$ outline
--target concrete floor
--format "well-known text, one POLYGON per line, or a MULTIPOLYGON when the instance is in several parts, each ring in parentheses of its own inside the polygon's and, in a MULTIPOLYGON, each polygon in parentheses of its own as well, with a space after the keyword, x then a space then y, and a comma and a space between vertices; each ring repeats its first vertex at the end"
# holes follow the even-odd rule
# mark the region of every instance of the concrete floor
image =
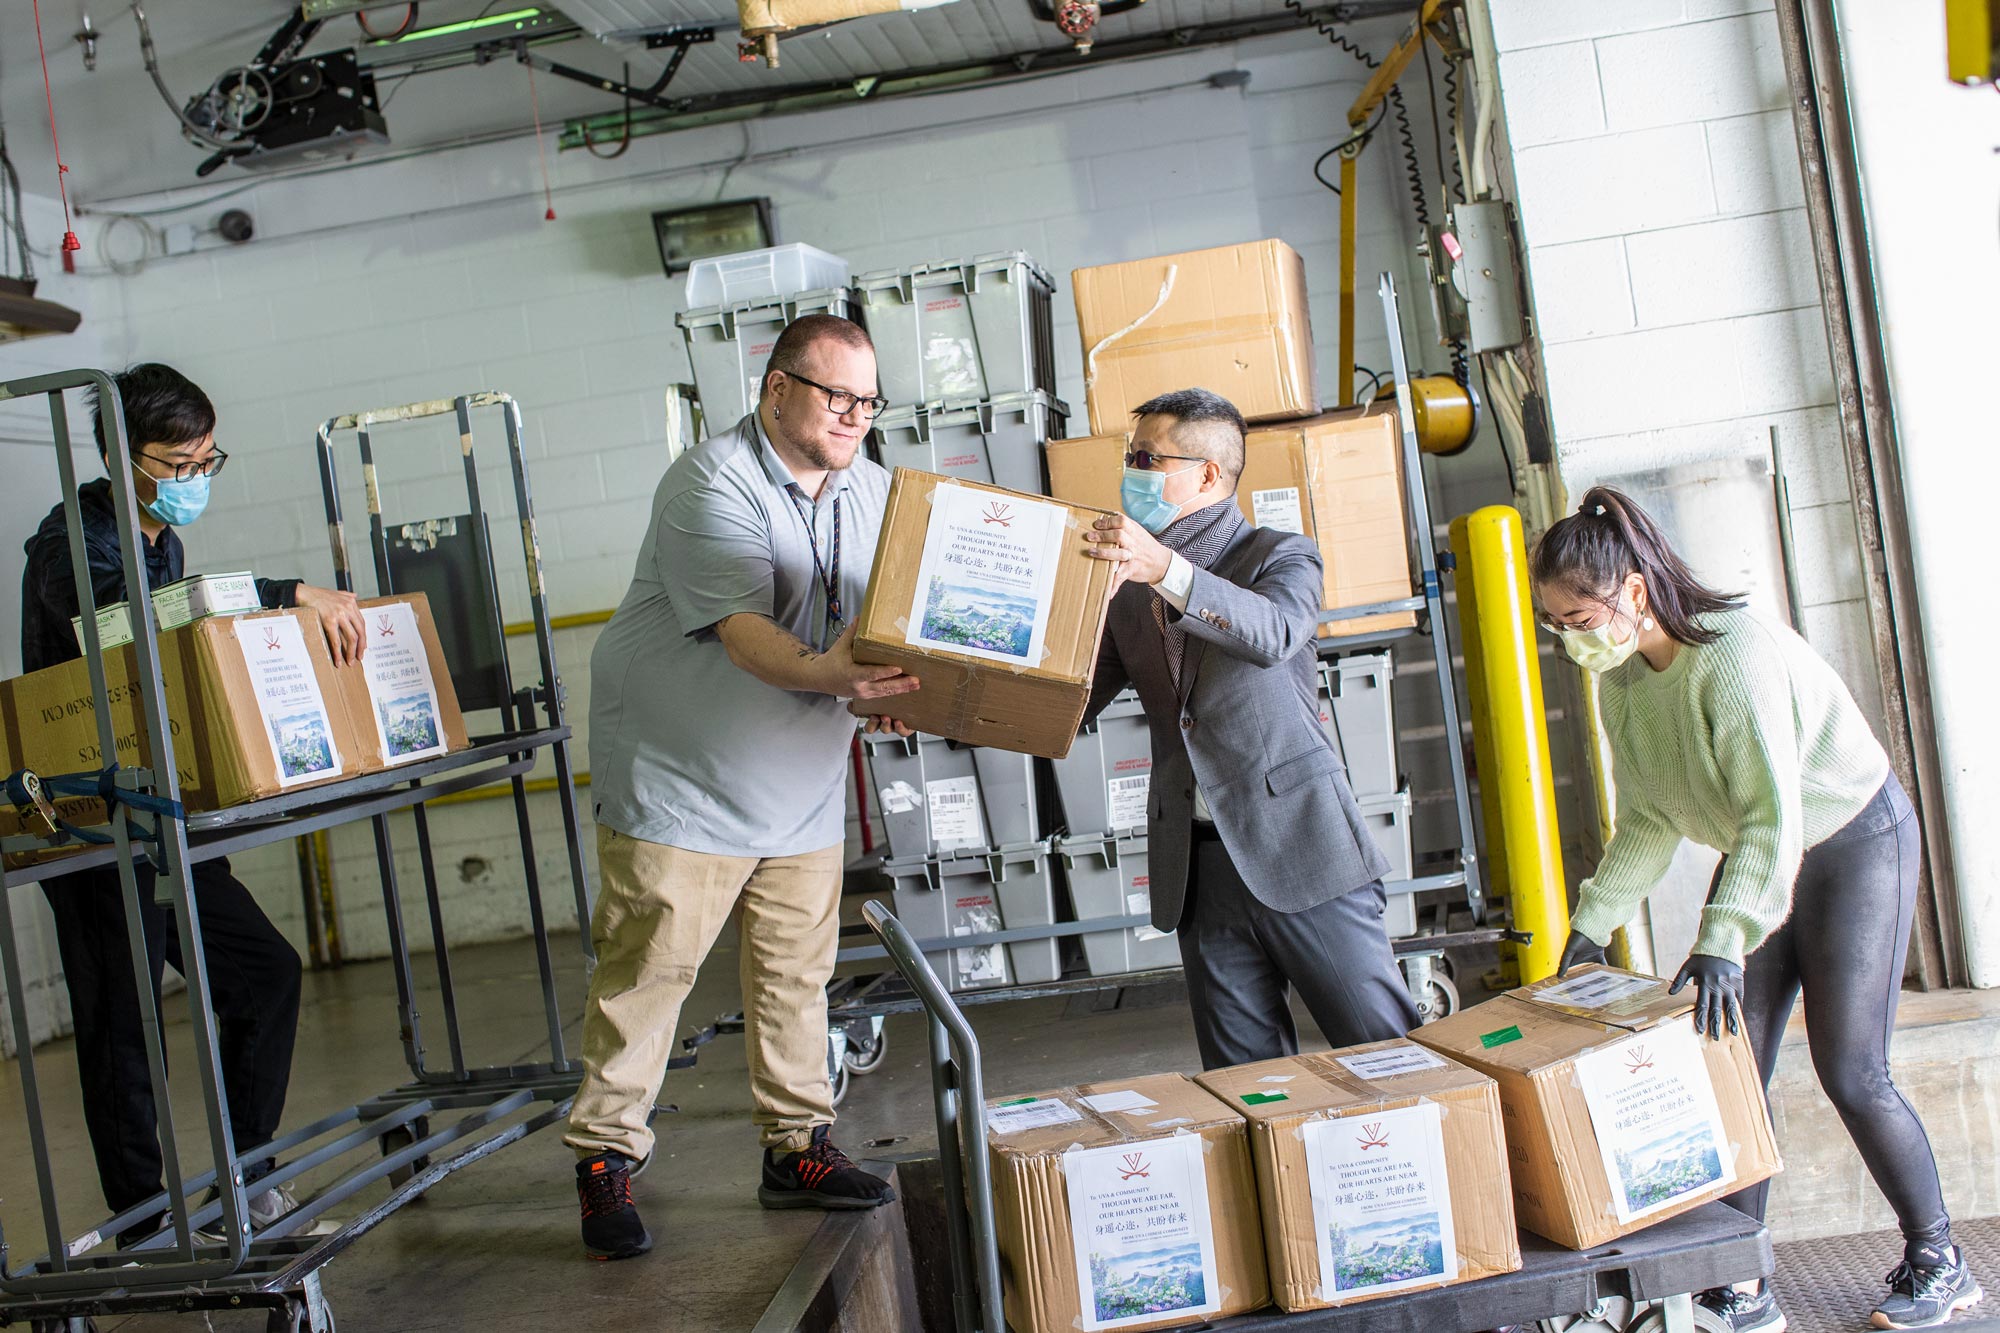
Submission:
MULTIPOLYGON (((679 1109, 659 1119, 660 1154, 634 1190, 658 1243, 645 1259, 609 1265, 586 1262, 580 1253, 570 1156, 553 1127, 457 1174, 374 1230, 326 1270, 326 1294, 344 1333, 384 1330, 574 1328, 726 1331, 751 1328, 820 1220, 817 1212, 764 1212, 753 1199, 759 1160, 749 1124, 743 1042, 725 1036, 703 1048, 698 1069, 672 1074, 661 1097, 679 1109)), ((1074 1081, 1198 1067, 1191 1027, 1177 986, 1124 994, 1120 1009, 1094 995, 971 1009, 982 1040, 989 1095, 1038 1091, 1074 1081)), ((408 1078, 395 1031, 393 974, 382 962, 309 975, 286 1127, 303 1123, 408 1078)), ((471 1061, 507 1064, 546 1057, 533 949, 519 940, 454 953, 471 1061)), ((921 1025, 913 1015, 889 1019, 890 1051, 879 1071, 852 1081, 836 1138, 856 1156, 920 1151, 934 1142, 921 1025)), ((77 1103, 73 1048, 65 1040, 37 1050, 36 1060, 65 1198, 64 1230, 73 1236, 100 1216, 77 1103)), ((0 1069, 0 1119, 10 1149, 0 1156, 0 1211, 17 1263, 39 1250, 40 1225, 16 1069, 0 1069)), ((1994 1005, 1913 997, 1918 1047, 1932 1061, 1954 1048, 1963 1067, 1993 1053, 1994 1005), (1984 1042, 1947 1041, 1954 1031, 1984 1042)), ((1827 1183, 1844 1175, 1837 1152, 1825 1161, 1803 1122, 1784 1138, 1791 1166, 1780 1188, 1796 1183, 1815 1199, 1822 1230, 1865 1230, 1826 1226, 1827 1183)), ((738 1007, 734 933, 720 942, 683 1017, 683 1030, 738 1007)), ((1787 1050, 1778 1117, 1811 1120, 1801 1050, 1787 1050)), ((565 1015, 579 1013, 583 985, 574 936, 555 941, 565 1015)), ((201 1124, 191 1080, 176 1086, 178 1135, 192 1161, 200 1149, 188 1130, 201 1124)), ((128 1333, 201 1327, 199 1317, 148 1315, 99 1323, 128 1333)), ((433 992, 418 997, 435 1063, 446 1048, 433 992)), ((169 1001, 176 1068, 190 1062, 189 1028, 169 1001)), ((1989 1116, 1987 1102, 1961 1086, 1957 1112, 1967 1121, 1989 1116)), ((216 1330, 260 1330, 261 1315, 214 1315, 216 1330)), ((1946 1171, 1954 1194, 1967 1187, 1962 1171, 1946 1171)), ((1307 1044, 1322 1046, 1309 1022, 1301 1022, 1307 1044)))

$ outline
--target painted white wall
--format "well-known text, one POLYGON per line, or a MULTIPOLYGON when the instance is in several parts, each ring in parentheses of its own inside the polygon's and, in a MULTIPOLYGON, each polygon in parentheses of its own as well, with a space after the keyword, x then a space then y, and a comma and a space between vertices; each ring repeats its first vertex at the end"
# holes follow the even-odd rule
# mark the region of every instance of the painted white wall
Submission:
POLYGON ((1842 2, 1838 6, 1885 335, 1944 781, 1943 800, 1951 834, 1971 978, 1978 987, 2000 986, 2000 833, 1991 814, 2000 804, 2000 700, 1991 683, 2000 634, 1980 608, 1979 573, 1990 562, 1991 500, 2000 472, 1991 417, 1964 412, 1967 370, 1978 385, 2000 358, 1992 311, 2000 279, 1994 220, 2000 211, 2000 99, 1991 87, 1965 88, 1946 80, 1942 7, 1896 8, 1842 2))

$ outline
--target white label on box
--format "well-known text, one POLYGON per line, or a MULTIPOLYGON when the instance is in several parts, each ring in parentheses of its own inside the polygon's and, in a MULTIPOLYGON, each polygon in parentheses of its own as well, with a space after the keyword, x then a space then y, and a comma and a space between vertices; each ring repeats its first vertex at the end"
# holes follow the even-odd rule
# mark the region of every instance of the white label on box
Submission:
POLYGON ((1059 1099, 1049 1098, 1027 1098, 1014 1101, 989 1105, 986 1114, 987 1130, 993 1135, 1004 1135, 1022 1132, 1031 1129, 1082 1121, 1083 1117, 1077 1110, 1059 1099))
POLYGON ((1073 1148, 1062 1156, 1081 1309, 1080 1327, 1086 1331, 1122 1328, 1178 1315, 1198 1316, 1219 1310, 1221 1295, 1200 1136, 1179 1134, 1165 1138, 1089 1149, 1073 1148))
POLYGON ((1132 892, 1125 895, 1127 915, 1146 915, 1150 913, 1150 895, 1145 892, 1132 892))
POLYGON ((208 616, 253 612, 262 608, 254 577, 248 572, 191 576, 154 591, 152 597, 156 618, 161 629, 173 628, 208 616))
MULTIPOLYGON (((956 948, 954 962, 960 985, 1006 980, 1006 964, 1003 944, 956 948)), ((958 896, 954 905, 952 936, 997 933, 1002 927, 1002 918, 992 894, 958 896)))
POLYGON ((1146 943, 1161 939, 1169 938, 1171 932, 1166 932, 1149 925, 1132 928, 1135 942, 1146 943))
POLYGON ((923 798, 913 785, 902 779, 878 790, 884 812, 894 814, 907 813, 917 809, 923 798))
POLYGON ((361 662, 370 695, 373 719, 385 762, 391 766, 446 753, 447 743, 427 650, 411 603, 397 602, 366 608, 367 646, 361 662))
POLYGON ((1413 1106, 1308 1122, 1303 1129, 1321 1275, 1319 1297, 1324 1300, 1449 1283, 1457 1278, 1459 1268, 1439 1105, 1423 1101, 1413 1106))
POLYGON ((1610 971, 1597 971, 1570 978, 1555 985, 1531 992, 1529 998, 1545 1004, 1588 1010, 1607 1009, 1628 996, 1656 989, 1659 984, 1656 979, 1610 971))
POLYGON ((1674 1022, 1578 1058, 1574 1065, 1612 1192, 1616 1218, 1621 1225, 1660 1211, 1693 1194, 1711 1193, 1735 1179, 1729 1145, 1698 1034, 1686 1023, 1674 1022))
POLYGON ((1252 491, 1253 524, 1258 527, 1300 534, 1305 533, 1300 490, 1293 487, 1252 491))
MULTIPOLYGON (((924 389, 926 397, 933 401, 944 398, 974 398, 982 396, 983 386, 980 363, 972 339, 934 332, 927 337, 924 347, 924 389)), ((961 308, 962 300, 947 303, 933 303, 932 307, 961 308)))
POLYGON ((1271 1075, 1260 1077, 1257 1081, 1263 1084, 1282 1084, 1292 1082, 1296 1076, 1290 1075, 1271 1075))
POLYGON ((1337 1062, 1358 1078, 1371 1081, 1389 1079, 1408 1074, 1446 1067, 1447 1061, 1427 1050, 1413 1045, 1354 1055, 1336 1057, 1337 1062))
POLYGON ((987 841, 976 776, 970 775, 926 782, 925 789, 932 841, 941 850, 963 847, 984 847, 987 841))
POLYGON ((1131 1089, 1120 1089, 1112 1092, 1080 1097, 1083 1104, 1101 1113, 1128 1111, 1156 1106, 1157 1102, 1131 1089))
POLYGON ((1107 779, 1107 795, 1109 824, 1112 829, 1123 829, 1141 826, 1147 824, 1150 773, 1107 779))
POLYGON ((237 640, 246 664, 252 690, 277 769, 281 788, 340 774, 342 766, 325 700, 298 619, 290 614, 237 622, 237 640))
POLYGON ((1070 517, 1066 506, 973 489, 947 482, 934 486, 926 534, 905 640, 913 646, 941 650, 1027 669, 1041 664, 1059 560, 1070 517))

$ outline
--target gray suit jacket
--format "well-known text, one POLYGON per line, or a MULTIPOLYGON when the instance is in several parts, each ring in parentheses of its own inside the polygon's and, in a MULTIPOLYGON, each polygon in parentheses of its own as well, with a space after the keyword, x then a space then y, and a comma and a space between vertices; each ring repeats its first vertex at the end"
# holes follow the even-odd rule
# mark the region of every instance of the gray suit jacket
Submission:
POLYGON ((1318 723, 1314 648, 1323 577, 1320 553, 1307 537, 1244 525, 1208 571, 1196 567, 1185 614, 1177 617, 1187 636, 1180 691, 1173 684, 1150 602, 1157 595, 1150 586, 1127 584, 1113 599, 1101 645, 1087 720, 1129 684, 1135 687, 1148 717, 1153 751, 1148 820, 1152 921, 1159 930, 1173 931, 1182 917, 1189 872, 1195 788, 1198 782, 1231 859, 1255 898, 1275 910, 1294 913, 1379 880, 1390 868, 1363 823, 1338 753, 1318 723))

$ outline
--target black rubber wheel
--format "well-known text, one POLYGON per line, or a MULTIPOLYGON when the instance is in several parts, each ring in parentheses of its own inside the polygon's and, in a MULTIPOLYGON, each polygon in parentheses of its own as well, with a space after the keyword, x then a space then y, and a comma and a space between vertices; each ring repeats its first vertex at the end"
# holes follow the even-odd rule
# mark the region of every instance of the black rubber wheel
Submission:
POLYGON ((831 1105, 837 1107, 842 1103, 848 1091, 851 1080, 850 1071, 844 1060, 831 1081, 831 1105))
MULTIPOLYGON (((410 1125, 396 1127, 384 1133, 379 1139, 382 1155, 387 1158, 431 1134, 428 1117, 419 1116, 410 1125)), ((399 1189, 431 1164, 428 1154, 417 1157, 409 1164, 391 1171, 388 1178, 391 1189, 399 1189)))
POLYGON ((844 1058, 845 1069, 856 1075, 867 1075, 879 1069, 886 1059, 888 1044, 886 1028, 872 1045, 860 1044, 850 1044, 844 1058))

